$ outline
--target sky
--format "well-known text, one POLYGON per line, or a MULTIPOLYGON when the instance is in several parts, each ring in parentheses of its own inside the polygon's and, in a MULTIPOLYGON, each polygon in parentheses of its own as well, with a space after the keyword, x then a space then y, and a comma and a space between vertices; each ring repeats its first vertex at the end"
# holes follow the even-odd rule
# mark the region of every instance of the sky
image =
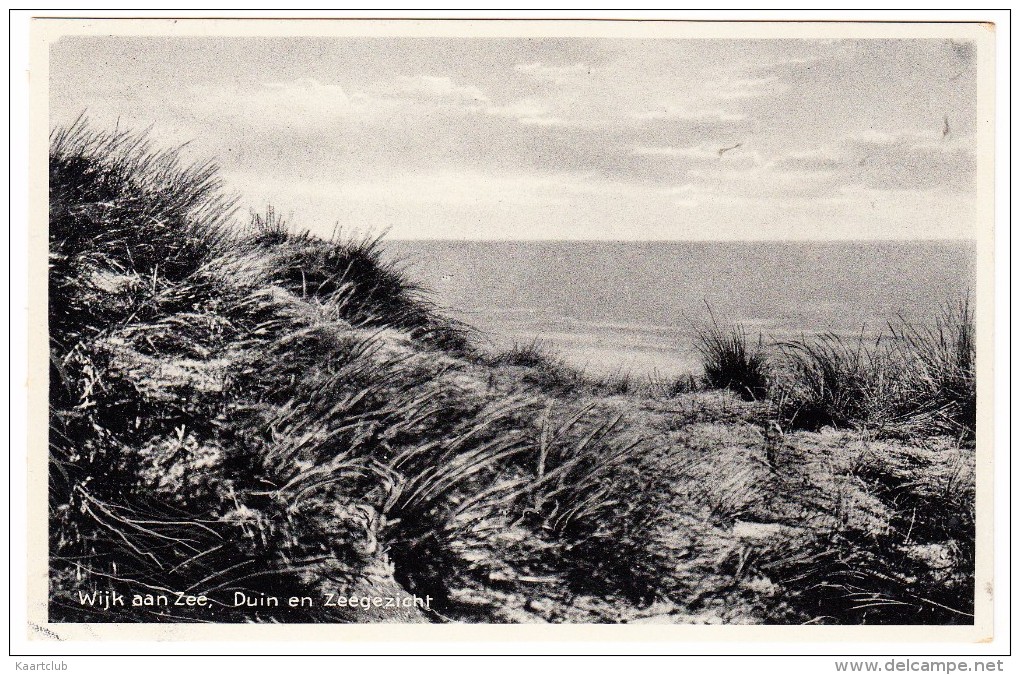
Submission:
POLYGON ((241 216, 273 205, 294 227, 328 235, 337 228, 405 239, 579 239, 614 240, 957 239, 974 237, 976 74, 973 42, 941 39, 788 40, 440 38, 71 37, 53 43, 50 55, 50 125, 66 125, 83 113, 97 129, 147 128, 158 145, 185 144, 188 159, 216 159, 227 191, 240 195, 241 216))

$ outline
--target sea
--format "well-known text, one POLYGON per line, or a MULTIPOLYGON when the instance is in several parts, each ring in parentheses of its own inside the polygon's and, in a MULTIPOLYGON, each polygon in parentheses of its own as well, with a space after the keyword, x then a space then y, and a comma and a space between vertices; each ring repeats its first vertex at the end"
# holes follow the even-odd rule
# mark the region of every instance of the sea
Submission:
POLYGON ((974 297, 977 247, 970 241, 715 242, 491 241, 385 240, 386 254, 431 293, 432 299, 454 317, 478 329, 481 340, 495 350, 535 343, 558 354, 570 363, 593 374, 669 378, 698 373, 699 359, 695 347, 696 330, 714 322, 721 327, 742 326, 753 338, 773 342, 831 332, 846 337, 875 336, 895 319, 926 323, 948 302, 974 297))

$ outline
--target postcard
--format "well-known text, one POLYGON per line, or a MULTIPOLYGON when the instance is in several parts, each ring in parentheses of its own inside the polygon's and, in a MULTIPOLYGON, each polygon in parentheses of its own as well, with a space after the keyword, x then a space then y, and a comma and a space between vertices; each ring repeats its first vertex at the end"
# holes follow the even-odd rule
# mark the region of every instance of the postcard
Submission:
POLYGON ((51 19, 32 22, 31 268, 29 634, 32 639, 625 640, 831 639, 981 641, 992 636, 992 194, 994 26, 972 23, 606 21, 51 19))

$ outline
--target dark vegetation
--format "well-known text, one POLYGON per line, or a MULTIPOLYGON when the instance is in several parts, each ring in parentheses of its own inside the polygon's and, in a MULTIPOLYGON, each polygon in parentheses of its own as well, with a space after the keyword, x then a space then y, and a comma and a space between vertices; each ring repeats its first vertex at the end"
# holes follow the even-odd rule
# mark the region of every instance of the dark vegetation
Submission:
POLYGON ((861 336, 850 341, 831 334, 781 345, 787 368, 792 377, 781 393, 795 406, 790 419, 791 424, 812 428, 828 425, 874 429, 889 434, 949 434, 973 441, 976 421, 975 324, 973 311, 968 300, 947 304, 928 324, 920 325, 901 319, 889 324, 887 332, 870 341, 861 336))
MULTIPOLYGON (((886 332, 870 340, 862 334, 851 339, 828 333, 765 347, 761 338, 752 344, 743 328, 720 329, 715 321, 698 335, 707 387, 731 389, 746 400, 765 399, 764 414, 780 431, 852 429, 879 449, 852 460, 840 481, 850 478, 854 483, 842 485, 835 505, 841 524, 781 564, 785 572, 809 590, 794 595, 791 605, 808 614, 836 618, 855 616, 868 623, 954 623, 971 621, 974 592, 975 530, 973 455, 976 428, 975 319, 971 303, 966 299, 948 304, 925 325, 901 319, 889 323, 886 332), (888 509, 880 527, 868 522, 867 512, 855 513, 846 501, 874 500, 872 506, 888 509), (941 446, 934 454, 929 449, 933 443, 941 446)), ((804 461, 803 453, 782 439, 785 449, 804 461)), ((811 489, 797 496, 814 502, 811 489)), ((833 459, 841 452, 832 447, 833 459)))
POLYGON ((767 396, 770 377, 770 368, 761 335, 756 343, 751 343, 747 333, 741 326, 723 330, 711 315, 711 326, 700 329, 695 335, 695 346, 702 358, 705 386, 718 389, 730 389, 747 401, 762 400, 767 396))
POLYGON ((900 322, 876 345, 821 338, 769 349, 717 324, 701 335, 705 382, 645 383, 626 376, 587 377, 536 344, 497 354, 483 353, 468 328, 450 319, 384 255, 378 239, 338 235, 329 241, 295 231, 270 210, 239 228, 212 165, 182 166, 177 152, 154 150, 141 135, 95 133, 82 122, 52 135, 50 151, 50 616, 53 621, 631 621, 635 620, 846 623, 967 623, 973 610, 973 519, 974 333, 970 306, 954 306, 925 328, 900 322), (432 596, 431 611, 371 612, 324 607, 233 607, 235 591, 254 597, 347 593, 432 596), (81 594, 112 590, 128 594, 203 593, 212 607, 126 607, 112 613, 81 602, 81 594), (764 432, 773 420, 786 430, 779 442, 764 432))

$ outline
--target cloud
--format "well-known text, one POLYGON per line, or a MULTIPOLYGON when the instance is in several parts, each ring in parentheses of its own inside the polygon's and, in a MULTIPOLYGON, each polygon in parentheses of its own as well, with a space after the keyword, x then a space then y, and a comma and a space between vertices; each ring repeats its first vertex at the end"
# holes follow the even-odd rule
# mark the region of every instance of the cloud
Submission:
POLYGON ((738 99, 756 98, 776 94, 784 90, 779 75, 767 75, 769 76, 740 78, 729 77, 714 81, 708 81, 705 85, 705 94, 708 98, 726 101, 738 99))
POLYGON ((596 126, 600 124, 601 120, 560 117, 553 112, 554 105, 549 102, 544 102, 534 97, 529 97, 504 105, 492 105, 486 108, 485 112, 489 115, 509 118, 523 125, 567 127, 584 127, 596 126))
POLYGON ((343 87, 333 84, 323 84, 313 78, 306 77, 287 82, 268 82, 264 84, 265 88, 278 92, 297 104, 320 100, 324 98, 331 99, 335 102, 347 103, 348 99, 343 87))
MULTIPOLYGON (((288 81, 275 81, 265 82, 260 89, 240 94, 241 103, 259 109, 273 108, 277 114, 290 118, 302 115, 328 115, 347 114, 359 100, 348 96, 343 87, 338 84, 322 83, 313 78, 306 77, 288 81)), ((237 97, 238 92, 231 92, 230 97, 237 97)))
POLYGON ((976 175, 976 162, 972 139, 940 139, 937 133, 926 133, 911 131, 897 134, 885 134, 869 132, 844 137, 834 143, 804 152, 789 153, 775 162, 776 169, 828 173, 834 182, 846 185, 859 185, 876 189, 899 190, 925 190, 937 188, 961 192, 974 191, 976 175))
POLYGON ((398 76, 389 81, 381 82, 372 87, 374 95, 382 97, 395 97, 436 104, 466 104, 479 110, 491 100, 478 86, 455 83, 450 77, 426 75, 417 76, 398 76))
POLYGON ((371 137, 379 128, 388 127, 388 133, 409 132, 408 119, 421 118, 436 111, 458 114, 478 113, 491 105, 487 95, 477 87, 456 82, 448 77, 424 75, 409 76, 401 75, 348 88, 336 83, 305 77, 292 80, 263 82, 247 87, 194 87, 188 101, 176 101, 173 105, 204 118, 244 126, 248 132, 269 137, 284 132, 294 135, 291 143, 319 146, 360 134, 371 137))
POLYGON ((654 102, 631 110, 630 117, 640 120, 657 119, 699 119, 729 122, 745 120, 749 115, 748 103, 755 100, 778 96, 787 90, 787 86, 778 74, 757 74, 763 67, 759 65, 754 68, 730 68, 717 72, 704 72, 694 76, 680 74, 672 84, 673 93, 659 94, 654 102))
MULTIPOLYGON (((540 91, 527 98, 530 115, 517 117, 523 122, 551 126, 593 127, 652 120, 703 120, 722 123, 743 121, 747 116, 741 105, 742 100, 771 95, 782 90, 779 76, 771 74, 758 74, 747 68, 722 67, 709 63, 701 63, 689 68, 677 68, 675 63, 659 63, 655 59, 645 63, 611 62, 595 67, 582 62, 560 65, 537 62, 515 65, 515 71, 525 75, 540 91)), ((509 104, 502 109, 510 113, 516 104, 509 104)), ((658 60, 669 59, 668 55, 660 55, 658 60)))
POLYGON ((703 146, 685 147, 664 147, 660 146, 654 147, 644 147, 640 146, 633 149, 633 155, 644 156, 682 157, 702 159, 711 159, 718 156, 717 152, 703 146))
POLYGON ((489 225, 510 237, 520 227, 540 238, 540 223, 570 223, 576 236, 624 236, 617 223, 639 214, 650 236, 671 238, 680 221, 708 236, 764 236, 801 222, 841 236, 873 216, 872 202, 887 213, 860 236, 885 236, 893 214, 927 237, 930 220, 965 236, 969 222, 958 218, 974 200, 974 62, 972 44, 935 40, 759 40, 349 40, 269 43, 239 39, 189 42, 186 49, 141 39, 104 38, 79 48, 63 42, 55 48, 50 92, 53 120, 73 119, 83 110, 107 124, 153 125, 157 139, 171 143, 195 140, 186 150, 200 158, 215 157, 230 174, 251 173, 238 187, 256 204, 274 201, 318 218, 402 223, 406 230, 425 221, 442 235, 447 212, 472 237, 489 225), (952 132, 942 139, 943 115, 949 116, 952 132))
POLYGON ((747 116, 743 113, 733 112, 722 109, 692 109, 688 107, 681 107, 670 104, 666 104, 661 107, 648 110, 643 110, 632 113, 633 118, 639 120, 679 119, 684 120, 712 120, 722 122, 746 120, 747 116))
POLYGON ((561 85, 582 75, 591 75, 591 68, 582 63, 562 66, 548 65, 540 62, 515 65, 515 71, 531 76, 542 81, 561 85))
POLYGON ((290 80, 273 80, 242 85, 210 86, 206 84, 194 84, 184 96, 157 95, 148 102, 149 107, 162 107, 182 120, 188 120, 203 133, 217 133, 233 141, 228 147, 235 147, 247 137, 274 137, 284 133, 296 134, 298 139, 312 133, 334 133, 339 126, 350 124, 353 119, 364 118, 369 109, 368 100, 357 93, 349 93, 343 86, 309 77, 290 80))

